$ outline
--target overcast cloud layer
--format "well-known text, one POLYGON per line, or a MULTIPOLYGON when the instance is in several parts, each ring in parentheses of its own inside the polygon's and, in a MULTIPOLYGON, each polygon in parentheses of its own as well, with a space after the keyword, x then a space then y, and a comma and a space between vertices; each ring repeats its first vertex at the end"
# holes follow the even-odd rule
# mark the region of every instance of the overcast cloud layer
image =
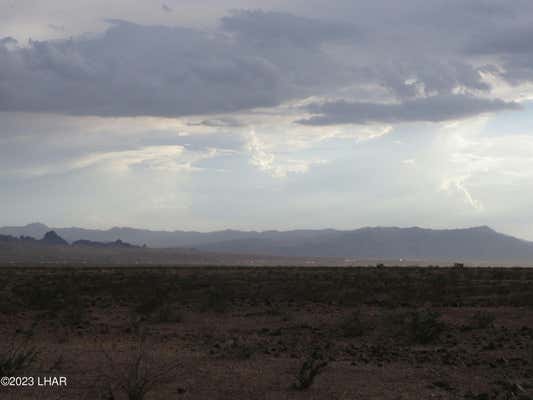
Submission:
POLYGON ((171 0, 160 3, 123 0, 85 4, 56 0, 45 2, 0 0, 0 99, 0 225, 41 221, 51 225, 80 225, 98 227, 121 225, 173 229, 281 229, 311 227, 355 228, 364 225, 416 225, 441 227, 483 224, 533 240, 533 230, 524 221, 533 216, 524 197, 533 197, 533 145, 531 105, 533 90, 533 3, 525 0, 403 0, 399 3, 382 0, 207 1, 171 0))

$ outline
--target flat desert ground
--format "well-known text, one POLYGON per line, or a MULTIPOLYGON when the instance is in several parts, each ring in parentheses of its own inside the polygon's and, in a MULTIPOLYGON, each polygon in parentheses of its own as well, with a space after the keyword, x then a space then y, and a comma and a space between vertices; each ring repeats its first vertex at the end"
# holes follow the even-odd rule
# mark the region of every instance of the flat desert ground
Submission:
POLYGON ((17 386, 2 386, 0 392, 1 399, 304 399, 533 399, 533 268, 440 268, 419 267, 351 268, 241 267, 167 267, 95 268, 52 267, 0 269, 0 375, 27 378, 66 377, 68 386, 17 386))

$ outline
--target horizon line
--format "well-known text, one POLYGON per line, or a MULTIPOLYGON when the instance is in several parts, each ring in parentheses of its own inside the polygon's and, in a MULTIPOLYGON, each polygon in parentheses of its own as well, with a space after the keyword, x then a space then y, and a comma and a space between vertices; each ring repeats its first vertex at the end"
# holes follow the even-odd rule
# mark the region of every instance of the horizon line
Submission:
POLYGON ((206 234, 224 232, 233 232, 254 233, 263 234, 261 233, 277 232, 282 233, 286 232, 309 231, 322 231, 351 232, 366 229, 418 229, 432 231, 448 231, 459 230, 480 229, 484 228, 503 235, 513 237, 528 242, 533 242, 533 240, 526 239, 497 230, 486 224, 478 225, 473 225, 458 227, 446 227, 442 228, 432 227, 426 227, 418 225, 368 225, 345 229, 327 227, 323 228, 304 228, 282 229, 241 229, 229 228, 209 230, 179 229, 159 229, 128 226, 112 226, 108 228, 90 228, 72 225, 70 226, 52 226, 42 222, 32 222, 22 225, 0 225, 0 229, 11 228, 23 228, 35 225, 41 225, 51 230, 60 229, 75 229, 99 231, 105 232, 113 230, 124 229, 138 230, 152 232, 177 233, 177 232, 188 233, 195 233, 206 234))

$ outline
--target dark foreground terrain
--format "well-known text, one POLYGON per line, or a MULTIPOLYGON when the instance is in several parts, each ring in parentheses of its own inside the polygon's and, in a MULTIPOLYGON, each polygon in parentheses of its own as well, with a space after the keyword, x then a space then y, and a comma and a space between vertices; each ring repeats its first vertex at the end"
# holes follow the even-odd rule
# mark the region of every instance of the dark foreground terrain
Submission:
POLYGON ((182 268, 48 268, 5 268, 0 270, 0 375, 34 377, 34 386, 0 388, 0 399, 422 399, 533 399, 533 269, 503 268, 277 268, 196 267, 182 268), (37 377, 67 377, 68 387, 37 386, 37 377))

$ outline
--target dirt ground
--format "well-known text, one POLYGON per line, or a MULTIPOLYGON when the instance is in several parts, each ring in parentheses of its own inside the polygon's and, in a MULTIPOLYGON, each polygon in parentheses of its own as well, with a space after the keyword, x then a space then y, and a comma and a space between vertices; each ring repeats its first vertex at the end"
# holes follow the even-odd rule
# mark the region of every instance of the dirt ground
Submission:
POLYGON ((58 268, 0 268, 0 376, 26 377, 26 386, 12 386, 24 383, 20 379, 0 388, 0 399, 346 399, 533 399, 533 269, 507 268, 317 268, 249 268, 227 267, 149 268, 78 268, 74 266, 58 268), (67 377, 67 386, 42 386, 45 377, 67 377))

